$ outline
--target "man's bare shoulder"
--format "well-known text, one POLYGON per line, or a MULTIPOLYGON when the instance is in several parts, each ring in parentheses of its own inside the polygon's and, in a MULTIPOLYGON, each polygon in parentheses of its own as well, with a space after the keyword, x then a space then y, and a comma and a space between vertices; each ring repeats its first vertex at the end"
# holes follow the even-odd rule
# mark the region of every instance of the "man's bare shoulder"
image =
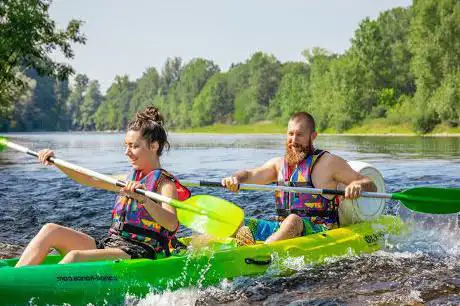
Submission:
POLYGON ((343 158, 337 155, 333 154, 329 152, 325 152, 319 161, 329 164, 340 164, 346 162, 343 158))
POLYGON ((343 167, 347 165, 347 162, 341 157, 337 155, 327 152, 325 152, 317 162, 315 166, 316 169, 322 169, 319 171, 325 173, 323 172, 331 173, 331 174, 336 171, 340 171, 343 167))

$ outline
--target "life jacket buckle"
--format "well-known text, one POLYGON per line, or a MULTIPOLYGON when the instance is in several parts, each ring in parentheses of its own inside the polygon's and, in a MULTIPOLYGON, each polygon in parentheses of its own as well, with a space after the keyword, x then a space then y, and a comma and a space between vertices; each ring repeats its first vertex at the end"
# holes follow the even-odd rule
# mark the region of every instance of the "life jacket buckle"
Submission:
POLYGON ((124 223, 119 221, 115 221, 112 225, 112 228, 116 230, 121 232, 123 230, 124 224, 124 223))

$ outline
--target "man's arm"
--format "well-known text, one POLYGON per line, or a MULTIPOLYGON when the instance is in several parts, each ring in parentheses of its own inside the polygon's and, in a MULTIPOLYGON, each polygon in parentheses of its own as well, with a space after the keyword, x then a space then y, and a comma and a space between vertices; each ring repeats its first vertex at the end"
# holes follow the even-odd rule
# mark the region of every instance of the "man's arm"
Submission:
POLYGON ((267 162, 262 166, 258 168, 242 170, 235 172, 232 176, 222 179, 222 185, 226 187, 230 190, 235 192, 238 191, 239 184, 243 183, 252 184, 268 184, 276 181, 277 177, 277 165, 281 158, 273 158, 267 162))
POLYGON ((359 173, 352 169, 350 165, 346 161, 340 157, 335 155, 330 155, 330 161, 329 166, 333 171, 332 178, 338 183, 342 183, 346 185, 345 192, 345 198, 350 199, 358 198, 362 191, 374 192, 378 190, 376 186, 369 177, 360 175, 359 173))

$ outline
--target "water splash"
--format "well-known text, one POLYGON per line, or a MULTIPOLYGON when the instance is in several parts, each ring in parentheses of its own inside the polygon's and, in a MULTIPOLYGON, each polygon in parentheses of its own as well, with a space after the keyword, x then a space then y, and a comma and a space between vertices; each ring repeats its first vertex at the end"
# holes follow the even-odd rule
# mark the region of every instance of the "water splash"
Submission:
POLYGON ((200 293, 199 289, 194 288, 192 289, 180 289, 176 291, 166 291, 160 294, 149 293, 146 297, 141 299, 137 299, 132 297, 126 297, 125 301, 125 305, 139 306, 158 305, 178 305, 191 306, 195 305, 196 301, 199 297, 200 293))

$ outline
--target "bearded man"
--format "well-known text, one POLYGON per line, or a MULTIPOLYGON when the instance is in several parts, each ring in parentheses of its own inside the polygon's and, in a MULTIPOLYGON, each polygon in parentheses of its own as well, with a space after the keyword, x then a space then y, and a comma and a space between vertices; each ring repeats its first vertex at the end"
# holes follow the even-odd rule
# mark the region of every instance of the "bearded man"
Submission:
MULTIPOLYGON (((339 184, 346 185, 345 192, 345 198, 352 199, 359 197, 362 191, 376 191, 376 187, 370 178, 362 176, 351 168, 345 160, 340 157, 314 147, 313 143, 317 136, 314 118, 307 112, 298 112, 289 119, 287 131, 286 151, 285 156, 271 159, 262 166, 257 168, 238 171, 231 176, 222 179, 222 185, 234 192, 238 192, 240 183, 253 184, 267 184, 275 182, 281 185, 327 189, 337 189, 339 184)), ((293 193, 278 191, 275 194, 277 220, 272 221, 249 218, 245 218, 245 226, 241 227, 236 236, 240 244, 252 244, 256 240, 263 241, 267 243, 312 234, 339 226, 338 211, 339 199, 334 196, 293 193)))

